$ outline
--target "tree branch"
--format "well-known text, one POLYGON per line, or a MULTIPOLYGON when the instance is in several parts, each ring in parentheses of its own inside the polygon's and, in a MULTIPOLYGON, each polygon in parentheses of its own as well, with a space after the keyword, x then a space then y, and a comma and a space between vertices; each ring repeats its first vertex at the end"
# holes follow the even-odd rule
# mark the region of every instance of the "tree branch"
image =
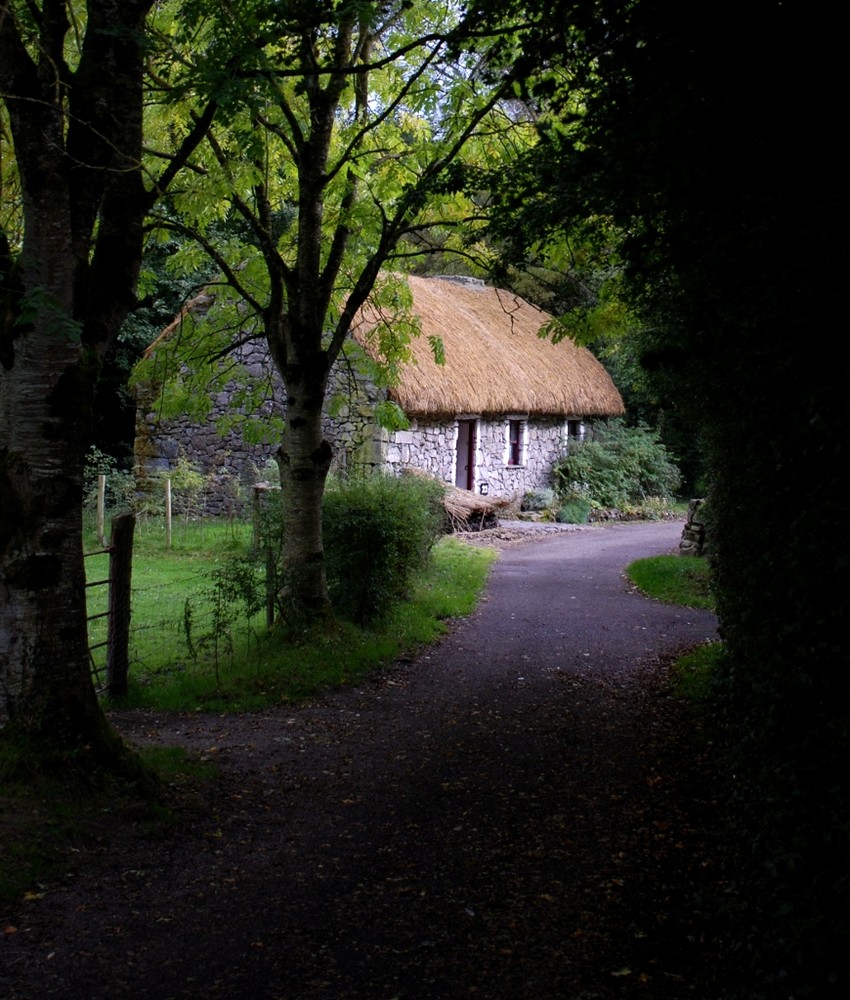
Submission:
POLYGON ((214 243, 199 231, 176 221, 159 216, 154 216, 152 228, 157 228, 177 233, 197 242, 204 250, 221 271, 230 286, 258 313, 263 313, 263 306, 244 285, 239 279, 237 272, 219 252, 214 243))
POLYGON ((171 156, 169 165, 156 181, 148 193, 148 209, 152 208, 169 187, 180 170, 187 166, 189 158, 208 134, 218 109, 216 102, 210 101, 200 115, 192 114, 193 126, 191 130, 184 138, 177 152, 171 156))

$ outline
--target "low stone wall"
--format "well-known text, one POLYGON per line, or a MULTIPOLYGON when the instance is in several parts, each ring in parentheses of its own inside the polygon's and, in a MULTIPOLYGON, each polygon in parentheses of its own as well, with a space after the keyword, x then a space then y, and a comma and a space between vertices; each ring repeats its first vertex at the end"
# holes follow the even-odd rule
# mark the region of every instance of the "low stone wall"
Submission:
MULTIPOLYGON (((245 436, 238 424, 220 434, 218 425, 227 425, 235 415, 248 413, 247 408, 238 404, 240 384, 235 379, 210 397, 211 408, 207 418, 200 420, 184 415, 164 420, 158 411, 159 385, 137 387, 137 419, 135 449, 135 470, 139 490, 157 489, 158 478, 174 474, 183 459, 207 479, 197 498, 201 513, 213 516, 245 514, 252 484, 277 475, 274 461, 279 441, 257 441, 245 436)), ((356 465, 377 465, 381 463, 380 440, 376 440, 373 412, 379 392, 342 362, 332 374, 328 391, 329 403, 334 400, 334 416, 324 415, 324 433, 335 451, 335 469, 342 471, 356 465)), ((227 364, 237 364, 252 379, 268 386, 267 398, 253 415, 261 421, 284 420, 286 411, 285 394, 281 378, 274 369, 265 343, 250 343, 243 346, 227 364)))
POLYGON ((702 556, 707 554, 707 546, 705 516, 705 499, 692 499, 689 501, 686 522, 683 530, 679 547, 679 555, 685 555, 702 556))

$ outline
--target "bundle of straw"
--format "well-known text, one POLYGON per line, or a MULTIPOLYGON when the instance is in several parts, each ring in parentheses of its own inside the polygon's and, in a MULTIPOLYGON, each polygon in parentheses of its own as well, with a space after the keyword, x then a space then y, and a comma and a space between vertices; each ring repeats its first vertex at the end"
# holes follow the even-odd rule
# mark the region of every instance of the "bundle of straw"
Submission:
MULTIPOLYGON (((497 512, 509 508, 511 503, 509 499, 487 497, 441 482, 443 493, 442 502, 453 531, 481 530, 482 528, 495 526, 497 512)), ((431 479, 436 478, 421 470, 416 468, 407 468, 404 473, 431 479)))

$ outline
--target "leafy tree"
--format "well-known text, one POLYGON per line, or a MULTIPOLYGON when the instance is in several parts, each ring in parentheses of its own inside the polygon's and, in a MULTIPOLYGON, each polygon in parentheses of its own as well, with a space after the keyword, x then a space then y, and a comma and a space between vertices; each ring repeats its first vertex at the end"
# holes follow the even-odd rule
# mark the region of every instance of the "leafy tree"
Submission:
MULTIPOLYGON (((240 19, 256 19, 258 40, 241 62, 238 108, 214 129, 193 162, 194 170, 159 217, 159 226, 196 239, 196 251, 186 247, 183 262, 196 267, 203 252, 213 258, 230 290, 219 295, 189 339, 197 370, 208 376, 210 359, 222 358, 238 338, 264 336, 287 391, 287 418, 278 456, 284 504, 283 601, 292 622, 329 613, 321 524, 322 497, 332 455, 321 431, 330 369, 342 352, 358 310, 367 303, 396 322, 380 322, 375 332, 389 378, 414 330, 403 314, 409 304, 404 285, 389 273, 428 252, 435 233, 441 252, 468 253, 481 224, 481 211, 467 193, 476 176, 496 164, 510 142, 521 145, 532 132, 528 118, 511 105, 518 79, 530 65, 521 44, 533 27, 522 21, 485 18, 486 6, 387 0, 378 3, 290 4, 286 19, 262 28, 268 5, 256 2, 240 10, 240 19), (198 340, 206 333, 205 353, 198 340)), ((224 21, 206 25, 216 38, 233 29, 224 21)))
POLYGON ((117 746, 99 708, 90 678, 81 526, 84 461, 93 435, 95 391, 101 366, 135 300, 146 214, 182 167, 213 115, 216 105, 210 101, 190 128, 175 128, 165 168, 144 182, 142 137, 145 61, 154 62, 145 25, 153 0, 95 0, 36 4, 5 0, 0 5, 0 82, 3 197, 0 226, 0 576, 3 582, 0 606, 0 694, 11 723, 4 732, 33 740, 44 753, 108 757, 117 746))

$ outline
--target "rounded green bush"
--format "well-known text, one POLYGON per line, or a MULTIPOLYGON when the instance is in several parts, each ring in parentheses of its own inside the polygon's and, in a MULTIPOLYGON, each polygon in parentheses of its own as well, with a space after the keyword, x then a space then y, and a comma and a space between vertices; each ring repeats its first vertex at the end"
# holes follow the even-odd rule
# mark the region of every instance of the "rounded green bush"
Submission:
POLYGON ((556 517, 557 522, 571 524, 582 524, 587 523, 591 508, 590 503, 584 500, 576 499, 562 505, 557 512, 556 517))
POLYGON ((442 488, 438 482, 411 475, 397 477, 378 473, 329 482, 323 505, 323 531, 329 596, 335 613, 362 626, 386 617, 395 604, 405 597, 412 579, 426 565, 433 545, 443 530, 442 488))

